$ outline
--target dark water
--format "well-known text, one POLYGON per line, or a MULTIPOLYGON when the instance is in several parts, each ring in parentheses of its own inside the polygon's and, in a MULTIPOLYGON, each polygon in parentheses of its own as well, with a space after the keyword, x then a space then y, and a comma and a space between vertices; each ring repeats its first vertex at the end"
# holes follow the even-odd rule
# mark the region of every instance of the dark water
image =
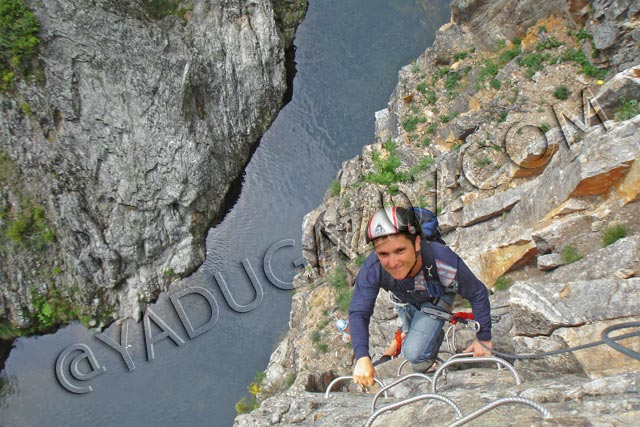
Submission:
MULTIPOLYGON (((213 312, 212 328, 190 340, 166 294, 152 308, 157 317, 150 320, 148 335, 157 339, 153 347, 155 357, 149 361, 145 346, 143 322, 128 321, 129 330, 128 349, 135 369, 129 370, 120 354, 94 337, 94 333, 75 323, 51 335, 17 340, 3 371, 0 404, 0 426, 177 426, 230 426, 235 415, 234 405, 243 395, 256 372, 264 370, 277 339, 286 333, 291 297, 287 287, 297 270, 293 262, 299 258, 302 216, 317 206, 342 163, 361 152, 362 146, 373 141, 375 111, 384 108, 397 81, 397 69, 415 59, 433 40, 433 33, 449 16, 448 1, 423 2, 427 7, 418 7, 415 0, 310 0, 309 13, 297 32, 296 71, 292 100, 282 111, 262 141, 245 172, 241 194, 223 222, 208 234, 206 262, 195 274, 174 286, 169 295, 181 289, 200 287, 209 291, 212 303, 195 294, 181 298, 184 310, 194 329, 206 323, 213 312), (56 379, 55 366, 59 354, 77 343, 87 346, 95 357, 95 369, 107 369, 92 379, 73 378, 65 364, 67 382, 75 387, 91 387, 93 391, 77 395, 65 390, 56 379), (278 279, 269 280, 265 274, 264 257, 270 248, 275 249, 270 267, 278 279), (228 304, 220 290, 221 276, 229 288, 236 305, 228 304), (255 275, 256 294, 245 270, 255 275), (285 241, 278 250, 274 244, 285 241), (161 340, 163 331, 170 335, 161 340)), ((93 371, 88 359, 77 357, 79 373, 93 371)), ((105 332, 119 343, 121 325, 114 325, 105 332)), ((70 352, 67 363, 81 353, 70 352)))

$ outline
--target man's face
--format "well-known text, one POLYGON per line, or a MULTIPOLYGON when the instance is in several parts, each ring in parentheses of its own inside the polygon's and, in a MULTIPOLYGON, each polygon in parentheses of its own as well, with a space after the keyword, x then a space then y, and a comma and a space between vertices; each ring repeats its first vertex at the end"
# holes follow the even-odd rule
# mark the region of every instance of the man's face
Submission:
POLYGON ((394 279, 399 280, 405 279, 414 266, 416 261, 416 253, 420 248, 420 237, 416 236, 415 240, 409 238, 409 236, 400 234, 383 237, 374 241, 374 249, 382 266, 394 279))

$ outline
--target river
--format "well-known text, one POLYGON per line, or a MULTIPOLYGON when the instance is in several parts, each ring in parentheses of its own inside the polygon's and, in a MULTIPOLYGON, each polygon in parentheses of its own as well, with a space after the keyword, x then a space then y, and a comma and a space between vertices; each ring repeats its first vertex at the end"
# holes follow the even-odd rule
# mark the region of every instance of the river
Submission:
POLYGON ((119 343, 122 325, 128 326, 127 348, 131 358, 128 366, 121 354, 94 336, 96 332, 74 323, 51 335, 17 339, 0 378, 0 427, 29 426, 231 426, 235 413, 234 405, 243 395, 256 372, 264 370, 277 341, 286 333, 292 296, 287 287, 298 269, 293 263, 299 259, 302 216, 320 204, 325 192, 343 162, 360 153, 364 145, 372 142, 374 134, 374 112, 384 108, 397 82, 397 72, 432 44, 435 30, 449 19, 449 2, 423 0, 420 8, 415 0, 310 0, 309 11, 296 36, 296 70, 292 97, 262 139, 244 173, 241 191, 222 222, 208 233, 206 260, 196 273, 176 284, 152 306, 155 317, 148 312, 148 337, 153 337, 153 359, 146 346, 143 322, 127 321, 112 325, 105 333, 119 343), (210 300, 195 292, 180 299, 184 312, 194 328, 207 323, 211 328, 190 339, 168 297, 181 289, 205 288, 210 300), (67 362, 75 358, 74 343, 90 350, 95 360, 78 358, 78 373, 99 372, 94 378, 56 376, 55 365, 67 353, 67 362), (277 278, 265 276, 265 256, 271 248, 273 256, 269 265, 277 278), (219 286, 224 280, 236 305, 227 303, 219 286), (248 276, 254 274, 255 292, 248 276))

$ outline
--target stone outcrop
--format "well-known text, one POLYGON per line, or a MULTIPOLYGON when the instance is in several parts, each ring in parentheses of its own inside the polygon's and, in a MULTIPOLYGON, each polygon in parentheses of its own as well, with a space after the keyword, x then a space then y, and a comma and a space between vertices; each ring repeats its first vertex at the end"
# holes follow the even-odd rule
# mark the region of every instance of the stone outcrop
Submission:
MULTIPOLYGON (((623 323, 638 324, 640 257, 639 173, 640 161, 640 114, 618 115, 625 100, 640 100, 640 51, 637 46, 639 6, 627 1, 494 2, 453 0, 452 21, 438 30, 435 43, 415 63, 400 70, 399 83, 386 109, 377 113, 375 142, 364 147, 362 155, 343 163, 339 173, 340 195, 327 194, 322 205, 307 215, 303 224, 303 250, 309 264, 306 274, 297 276, 289 332, 270 361, 262 404, 255 412, 237 417, 235 426, 300 425, 364 425, 371 414, 372 393, 364 394, 348 382, 338 385, 328 400, 321 395, 323 379, 351 374, 354 354, 333 322, 348 315, 335 304, 344 291, 334 285, 337 268, 345 271, 347 283, 352 283, 362 258, 370 250, 363 241, 368 216, 381 204, 422 205, 438 213, 444 238, 494 293, 490 298, 496 322, 493 327, 493 347, 507 355, 525 381, 515 386, 508 370, 496 371, 491 365, 450 371, 439 393, 455 401, 465 415, 501 397, 522 397, 543 405, 552 415, 547 419, 524 405, 495 410, 474 421, 477 426, 504 425, 634 425, 640 413, 637 389, 640 361, 602 344, 549 357, 531 357, 516 360, 513 355, 560 351, 597 342, 606 328, 623 323), (296 378, 290 389, 281 380, 286 376, 296 378)), ((441 402, 423 400, 382 415, 373 425, 414 425, 417 419, 428 425, 448 425, 456 419, 452 408, 441 402)), ((370 327, 370 350, 374 356, 383 353, 400 323, 385 292, 380 292, 370 327)), ((429 392, 429 383, 408 382, 393 389, 390 400, 380 399, 377 407, 429 392)), ((462 351, 474 337, 473 331, 458 324, 442 350, 462 351)), ((388 384, 399 376, 401 357, 378 367, 378 376, 388 384)), ((640 351, 636 334, 619 342, 630 351, 640 351)), ((468 310, 461 301, 454 304, 454 311, 468 310)), ((630 333, 629 328, 611 334, 630 333)))
POLYGON ((284 28, 277 28, 272 4, 269 0, 210 2, 195 0, 179 3, 180 13, 162 10, 171 2, 126 2, 108 0, 86 3, 63 0, 42 2, 27 2, 40 22, 39 58, 42 76, 19 82, 13 92, 0 94, 0 146, 4 163, 10 163, 15 173, 3 183, 0 198, 5 224, 29 211, 25 198, 43 207, 56 239, 48 239, 47 254, 29 252, 14 264, 9 254, 1 262, 0 317, 27 327, 28 313, 33 311, 31 288, 47 296, 53 286, 80 305, 93 307, 83 313, 94 317, 99 307, 112 316, 138 315, 140 307, 176 278, 191 273, 203 260, 205 231, 221 215, 228 189, 244 168, 256 144, 282 106, 286 85, 284 47, 291 44, 294 29, 306 10, 306 1, 278 1, 278 20, 284 28))

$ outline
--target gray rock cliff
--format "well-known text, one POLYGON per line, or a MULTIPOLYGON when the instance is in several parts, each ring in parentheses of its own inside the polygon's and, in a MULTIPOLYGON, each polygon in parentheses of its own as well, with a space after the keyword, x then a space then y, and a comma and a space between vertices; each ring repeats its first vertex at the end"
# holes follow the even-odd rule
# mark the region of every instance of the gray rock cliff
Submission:
POLYGON ((258 141, 282 106, 286 84, 284 48, 292 43, 293 31, 307 8, 304 1, 278 2, 288 9, 277 16, 286 28, 277 28, 272 4, 269 0, 181 1, 179 13, 161 10, 158 2, 105 0, 95 1, 58 0, 42 2, 27 2, 40 23, 39 76, 18 82, 13 92, 0 94, 0 148, 3 162, 13 173, 1 182, 0 197, 5 230, 27 215, 35 204, 42 207, 51 230, 44 252, 30 249, 20 256, 21 242, 9 241, 1 259, 0 317, 26 327, 34 312, 33 292, 49 296, 54 287, 61 297, 88 308, 81 313, 95 318, 101 311, 110 317, 137 316, 142 305, 151 300, 175 278, 191 273, 204 259, 204 236, 210 224, 221 215, 226 193, 245 165, 258 141))

